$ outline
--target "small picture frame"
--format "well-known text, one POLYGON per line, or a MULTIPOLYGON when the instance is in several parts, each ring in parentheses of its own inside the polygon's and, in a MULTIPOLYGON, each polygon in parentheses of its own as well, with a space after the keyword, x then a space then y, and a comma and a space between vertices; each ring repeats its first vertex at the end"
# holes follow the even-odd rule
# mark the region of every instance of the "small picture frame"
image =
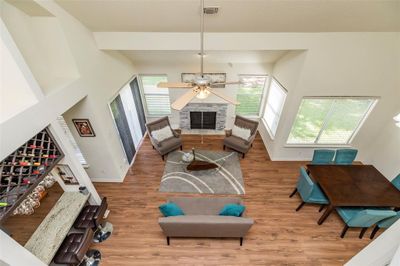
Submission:
MULTIPOLYGON (((204 73, 203 75, 208 78, 210 79, 211 83, 225 83, 226 81, 226 73, 204 73)), ((193 83, 195 79, 195 77, 199 75, 200 74, 192 73, 181 73, 181 81, 185 83, 193 83)), ((216 85, 212 87, 216 88, 225 88, 225 84, 221 84, 223 85, 216 85)))
POLYGON ((69 166, 65 164, 57 164, 54 168, 54 170, 53 170, 61 179, 66 185, 78 185, 79 183, 73 173, 69 166))
POLYGON ((95 137, 95 133, 93 129, 89 120, 90 119, 72 119, 73 122, 78 132, 81 137, 95 137))

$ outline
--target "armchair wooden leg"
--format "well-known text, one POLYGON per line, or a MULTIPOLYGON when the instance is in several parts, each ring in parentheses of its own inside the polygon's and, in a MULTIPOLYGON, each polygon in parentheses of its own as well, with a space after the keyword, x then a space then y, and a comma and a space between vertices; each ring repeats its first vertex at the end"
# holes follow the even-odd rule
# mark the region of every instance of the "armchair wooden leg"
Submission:
POLYGON ((346 224, 342 231, 342 232, 340 236, 341 238, 345 238, 344 237, 346 233, 349 228, 350 227, 346 224))
POLYGON ((300 210, 305 204, 305 202, 301 202, 301 204, 296 208, 296 212, 300 210))
POLYGON ((225 150, 226 146, 224 144, 223 146, 223 150, 225 150))
POLYGON ((321 205, 320 209, 319 207, 319 212, 321 212, 325 207, 325 205, 321 205))
POLYGON ((370 239, 373 239, 375 236, 379 229, 380 228, 376 225, 373 230, 370 236, 370 239))
POLYGON ((167 245, 170 245, 170 237, 167 236, 166 240, 167 238, 167 245))
POLYGON ((180 148, 181 152, 183 150, 183 146, 181 144, 180 148))
POLYGON ((360 233, 359 238, 362 239, 364 235, 368 228, 366 227, 364 228, 362 228, 360 233))
POLYGON ((243 242, 243 237, 240 237, 240 246, 242 246, 243 242))
POLYGON ((245 153, 243 153, 242 156, 242 158, 245 158, 245 153))
POLYGON ((289 197, 291 198, 292 197, 297 193, 297 186, 292 193, 291 193, 289 197))

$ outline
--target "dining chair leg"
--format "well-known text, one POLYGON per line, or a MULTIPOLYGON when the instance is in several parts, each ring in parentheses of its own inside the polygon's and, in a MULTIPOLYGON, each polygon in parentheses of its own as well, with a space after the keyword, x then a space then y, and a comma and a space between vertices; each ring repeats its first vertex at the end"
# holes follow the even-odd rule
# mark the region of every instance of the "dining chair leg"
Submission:
POLYGON ((296 212, 300 210, 305 204, 305 202, 301 202, 301 204, 296 208, 296 212))
POLYGON ((329 204, 326 209, 325 211, 318 221, 318 225, 321 225, 326 219, 335 208, 335 206, 332 206, 334 205, 329 204))
POLYGON ((362 239, 364 235, 368 228, 367 227, 363 227, 365 228, 362 228, 360 233, 359 238, 362 239))
POLYGON ((297 189, 296 187, 292 193, 291 193, 289 197, 291 198, 292 197, 297 193, 297 189))
POLYGON ((321 205, 319 209, 319 213, 320 212, 325 208, 325 205, 321 205))
POLYGON ((346 233, 349 228, 350 227, 346 224, 342 231, 342 232, 340 236, 341 238, 345 238, 344 237, 346 233))
POLYGON ((376 225, 373 230, 370 236, 370 239, 373 239, 375 236, 379 229, 380 228, 376 225))

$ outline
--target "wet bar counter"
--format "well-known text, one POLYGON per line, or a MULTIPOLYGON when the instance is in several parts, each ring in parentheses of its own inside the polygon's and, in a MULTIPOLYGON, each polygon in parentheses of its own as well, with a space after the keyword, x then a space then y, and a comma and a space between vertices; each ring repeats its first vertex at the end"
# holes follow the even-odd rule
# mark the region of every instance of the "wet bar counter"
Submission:
POLYGON ((84 195, 78 192, 65 192, 56 203, 31 237, 24 247, 28 250, 42 261, 48 265, 50 264, 58 249, 67 235, 73 224, 89 197, 89 195, 84 195))

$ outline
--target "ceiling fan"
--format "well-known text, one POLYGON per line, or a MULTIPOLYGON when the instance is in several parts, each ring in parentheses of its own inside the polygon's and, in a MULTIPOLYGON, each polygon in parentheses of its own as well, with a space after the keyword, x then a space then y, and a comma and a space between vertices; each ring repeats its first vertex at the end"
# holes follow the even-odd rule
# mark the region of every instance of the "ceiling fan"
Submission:
POLYGON ((178 111, 182 109, 195 97, 200 99, 204 99, 208 97, 210 93, 215 95, 232 104, 237 105, 240 103, 226 95, 219 92, 214 91, 213 87, 220 85, 240 84, 240 81, 234 82, 212 82, 208 77, 204 75, 203 69, 204 53, 204 0, 201 0, 201 21, 200 38, 200 42, 201 50, 199 54, 200 56, 200 72, 195 78, 193 82, 189 83, 184 83, 162 82, 158 83, 157 86, 159 88, 186 88, 191 89, 180 97, 173 103, 171 105, 172 108, 178 111))

